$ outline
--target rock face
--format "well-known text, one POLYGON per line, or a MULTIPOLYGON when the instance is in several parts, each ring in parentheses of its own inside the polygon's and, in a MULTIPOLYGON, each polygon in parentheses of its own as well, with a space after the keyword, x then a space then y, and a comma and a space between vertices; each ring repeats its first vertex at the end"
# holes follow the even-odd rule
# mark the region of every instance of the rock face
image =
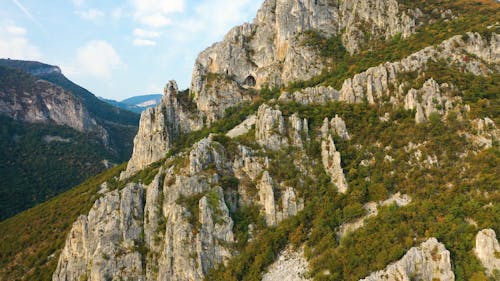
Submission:
POLYGON ((496 233, 491 229, 484 229, 479 232, 476 237, 476 241, 474 249, 474 252, 486 270, 486 274, 492 278, 496 278, 500 277, 500 246, 498 241, 496 237, 496 233))
POLYGON ((416 111, 415 119, 416 123, 422 123, 428 120, 432 113, 443 115, 453 109, 455 103, 461 102, 460 97, 452 98, 445 94, 446 92, 450 92, 451 88, 448 84, 439 85, 435 80, 431 78, 424 83, 423 87, 419 90, 411 89, 407 94, 405 98, 405 109, 417 110, 416 111))
POLYGON ((135 250, 144 244, 142 235, 144 208, 144 191, 142 185, 130 184, 121 191, 114 191, 107 194, 102 198, 96 201, 88 216, 82 216, 75 222, 66 242, 66 246, 61 254, 58 266, 53 276, 53 280, 81 280, 82 276, 92 280, 109 280, 117 277, 117 272, 124 276, 129 276, 133 279, 139 280, 144 270, 140 254, 135 250))
POLYGON ((330 175, 332 183, 336 185, 339 192, 344 193, 348 190, 348 186, 343 170, 341 166, 341 158, 340 153, 336 149, 335 144, 330 134, 327 137, 322 140, 321 145, 321 152, 322 162, 326 172, 330 175))
POLYGON ((475 145, 481 148, 491 148, 494 142, 500 140, 500 131, 493 120, 487 117, 482 119, 476 119, 471 121, 471 126, 475 129, 476 133, 474 134, 466 134, 466 137, 472 141, 475 145))
POLYGON ((281 281, 285 280, 290 281, 306 281, 311 280, 304 277, 307 273, 308 263, 304 257, 304 253, 303 248, 298 249, 294 249, 289 245, 285 250, 281 252, 275 262, 269 267, 267 272, 262 276, 262 281, 281 281))
POLYGON ((351 54, 356 53, 368 38, 389 38, 400 33, 404 39, 415 31, 422 13, 418 10, 402 11, 396 0, 343 1, 317 0, 266 0, 263 4, 252 24, 245 24, 234 28, 225 36, 223 41, 217 43, 202 52, 196 60, 191 83, 191 90, 201 111, 207 115, 209 121, 222 114, 228 106, 237 104, 249 98, 245 88, 259 88, 263 85, 283 85, 296 80, 306 80, 321 73, 324 67, 324 61, 317 55, 317 51, 303 44, 304 32, 312 30, 324 36, 340 36, 345 47, 351 54), (219 94, 227 99, 217 98, 219 94), (368 31, 364 26, 372 26, 368 31), (215 80, 217 86, 211 86, 215 80))
POLYGON ((260 182, 257 186, 259 198, 259 204, 263 207, 263 211, 267 225, 272 226, 276 226, 278 223, 287 218, 295 215, 304 208, 304 203, 302 199, 297 198, 294 188, 288 187, 281 188, 281 198, 276 198, 275 191, 279 189, 275 186, 276 184, 267 171, 265 171, 260 182), (282 206, 277 206, 278 199, 282 202, 282 206))
POLYGON ((34 123, 53 123, 70 127, 81 132, 97 132, 107 145, 108 139, 108 135, 104 128, 97 124, 96 120, 92 118, 80 100, 70 93, 55 85, 43 80, 31 81, 31 83, 24 82, 23 88, 18 90, 14 88, 3 87, 0 91, 0 115, 5 115, 19 121, 34 123))
POLYGON ((108 192, 94 204, 88 216, 83 216, 73 225, 52 280, 79 280, 84 277, 90 280, 202 280, 204 275, 213 267, 226 261, 232 254, 230 246, 234 242, 233 223, 220 186, 218 173, 226 173, 231 170, 221 145, 208 138, 202 140, 194 146, 186 162, 181 166, 172 166, 167 170, 159 170, 157 175, 150 185, 130 184, 120 191, 116 190, 108 192), (194 205, 186 205, 188 198, 197 198, 194 205), (209 172, 212 166, 218 171, 213 174, 209 172), (199 219, 192 224, 194 217, 199 219))
POLYGON ((169 160, 158 170, 155 178, 149 185, 137 184, 130 184, 121 190, 109 191, 110 185, 103 185, 100 193, 104 196, 95 202, 88 216, 83 216, 74 224, 60 258, 53 280, 109 280, 186 280, 202 280, 209 270, 220 264, 225 263, 233 254, 232 246, 235 241, 231 214, 235 209, 248 204, 259 206, 268 226, 275 226, 281 221, 296 214, 305 207, 303 199, 298 196, 296 190, 282 182, 275 181, 267 171, 269 159, 255 156, 255 152, 243 146, 239 146, 233 157, 229 158, 227 150, 210 135, 192 146, 190 152, 184 154, 177 160, 169 160), (222 179, 236 177, 241 183, 230 188, 222 179), (247 180, 258 182, 257 186, 247 186, 243 184, 247 180))
POLYGON ((321 134, 323 138, 327 137, 330 132, 331 132, 337 135, 341 138, 345 140, 349 140, 351 139, 347 130, 346 125, 343 119, 337 115, 329 121, 328 118, 324 118, 323 124, 321 128, 321 134))
POLYGON ((246 120, 234 128, 229 131, 226 135, 227 136, 231 138, 235 138, 239 136, 243 135, 249 132, 251 128, 255 125, 256 121, 256 115, 254 114, 250 116, 249 116, 246 120))
POLYGON ((426 281, 439 280, 443 280, 452 281, 456 279, 451 268, 450 253, 445 247, 434 238, 431 238, 417 247, 411 248, 402 259, 390 265, 384 270, 375 272, 361 281, 380 281, 385 280, 389 281, 404 280, 414 280, 414 279, 426 281))
POLYGON ((186 105, 180 101, 187 98, 180 95, 187 95, 187 93, 180 94, 177 85, 175 81, 170 81, 165 88, 165 93, 160 104, 155 108, 149 108, 142 113, 139 129, 134 141, 134 145, 133 154, 128 164, 127 169, 123 176, 126 177, 154 162, 163 159, 176 138, 182 133, 184 133, 201 128, 203 123, 186 105))
POLYGON ((492 33, 489 40, 476 33, 469 32, 463 36, 455 36, 434 47, 427 47, 397 62, 387 62, 378 66, 369 68, 365 71, 345 80, 340 90, 322 86, 307 88, 292 94, 283 94, 279 99, 284 100, 292 100, 304 104, 322 104, 334 100, 355 103, 366 101, 373 104, 378 103, 383 103, 384 99, 388 99, 390 103, 396 105, 405 104, 407 108, 414 108, 419 111, 418 123, 425 119, 427 113, 436 112, 446 112, 455 100, 448 95, 453 89, 452 85, 438 85, 433 79, 429 79, 420 90, 412 89, 408 92, 403 92, 404 82, 400 75, 413 72, 422 73, 430 62, 447 61, 450 67, 457 67, 475 75, 488 75, 493 72, 498 72, 498 65, 500 61, 500 35, 492 33), (434 104, 427 99, 421 104, 415 101, 422 96, 438 99, 438 103, 434 104), (416 104, 420 104, 421 110, 416 104))
POLYGON ((256 124, 256 139, 259 144, 271 150, 278 150, 289 145, 302 147, 304 138, 304 140, 308 138, 308 123, 307 119, 302 119, 296 114, 290 116, 286 123, 284 118, 280 109, 275 109, 264 103, 258 110, 256 124))

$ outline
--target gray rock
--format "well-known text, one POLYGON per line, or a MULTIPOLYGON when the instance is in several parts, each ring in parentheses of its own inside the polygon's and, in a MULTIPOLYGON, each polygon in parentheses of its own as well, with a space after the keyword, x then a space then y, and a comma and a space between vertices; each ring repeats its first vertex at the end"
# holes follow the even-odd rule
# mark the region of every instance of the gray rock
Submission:
POLYGON ((44 80, 37 80, 30 88, 23 91, 18 91, 14 88, 6 88, 0 91, 0 115, 4 115, 10 117, 15 120, 32 123, 54 123, 58 125, 67 126, 72 128, 80 132, 93 132, 98 134, 106 146, 109 144, 109 136, 107 132, 89 113, 81 101, 71 93, 51 83, 44 80))
POLYGON ((239 136, 243 135, 249 132, 251 128, 255 125, 256 121, 256 116, 257 115, 253 114, 252 115, 248 117, 248 118, 238 125, 229 131, 226 135, 227 136, 231 138, 235 138, 239 136))
POLYGON ((333 140, 330 134, 327 138, 323 139, 321 143, 321 151, 322 161, 324 168, 327 173, 331 178, 331 180, 336 186, 339 192, 344 193, 348 190, 348 184, 347 182, 341 166, 341 159, 340 152, 337 151, 333 140))
POLYGON ((259 108, 257 115, 256 126, 256 139, 259 144, 271 150, 278 150, 289 145, 300 147, 304 146, 302 142, 308 139, 308 120, 299 118, 298 114, 294 114, 285 120, 280 109, 274 109, 267 104, 263 104, 259 108))
POLYGON ((129 184, 121 191, 114 190, 97 200, 87 216, 80 216, 74 224, 66 241, 65 247, 61 253, 56 271, 53 276, 53 280, 82 280, 85 276, 89 280, 118 280, 122 277, 126 276, 134 280, 144 280, 143 275, 144 270, 141 259, 141 254, 137 252, 137 248, 144 244, 143 227, 144 194, 142 185, 129 184))
MULTIPOLYGON (((296 80, 307 80, 321 73, 325 66, 325 61, 318 55, 317 51, 303 44, 303 35, 305 31, 313 30, 325 36, 341 36, 344 45, 351 54, 357 52, 364 43, 364 38, 368 36, 387 39, 399 34, 404 38, 412 34, 418 25, 418 20, 422 15, 420 11, 401 11, 397 1, 393 0, 345 1, 313 0, 265 0, 252 24, 247 23, 232 29, 221 42, 216 43, 201 53, 196 60, 191 83, 191 92, 195 96, 199 108, 208 118, 209 122, 222 115, 225 109, 238 104, 249 99, 251 94, 248 88, 260 88, 264 85, 284 85, 296 80), (370 30, 363 30, 363 26, 371 26, 370 30), (224 99, 217 98, 217 95, 224 96, 224 99)), ((321 91, 319 97, 325 100, 325 95, 329 98, 339 96, 333 91, 321 91)), ((307 97, 303 102, 312 102, 307 97)))
POLYGON ((165 93, 160 104, 155 108, 149 108, 142 113, 138 132, 134 140, 134 147, 132 156, 127 165, 127 169, 121 176, 122 179, 127 178, 148 165, 165 157, 169 149, 173 144, 174 140, 182 133, 186 133, 192 130, 200 129, 203 124, 202 120, 188 109, 180 101, 179 93, 177 85, 175 81, 170 81, 165 88, 165 93))
POLYGON ((286 126, 284 118, 281 111, 278 109, 274 109, 266 104, 262 104, 264 105, 260 106, 257 114, 256 129, 256 139, 259 144, 273 150, 278 150, 282 147, 288 144, 286 137, 286 126))
POLYGON ((384 270, 378 271, 363 279, 360 281, 380 281, 384 280, 388 281, 405 280, 411 280, 416 279, 426 281, 439 280, 454 281, 455 277, 451 267, 450 252, 446 250, 444 245, 440 243, 434 238, 430 238, 418 247, 411 248, 400 260, 387 266, 384 270))
POLYGON ((303 200, 297 197, 293 188, 284 186, 278 186, 266 170, 264 172, 260 181, 257 185, 258 194, 259 198, 259 202, 262 207, 262 214, 263 212, 267 226, 275 226, 283 220, 295 215, 304 208, 304 204, 303 200), (282 202, 281 206, 278 205, 278 201, 282 202), (281 194, 282 196, 277 198, 277 194, 281 194), (279 188, 281 192, 275 192, 279 188))
POLYGON ((498 240, 497 240, 495 231, 491 229, 485 229, 478 232, 475 243, 474 252, 486 270, 486 274, 492 278, 496 278, 500 277, 500 257, 498 256, 500 252, 500 246, 498 240))
POLYGON ((281 281, 285 280, 290 281, 307 281, 311 279, 303 277, 306 275, 308 267, 308 263, 304 256, 304 251, 303 247, 298 249, 294 249, 289 245, 286 249, 281 252, 274 263, 270 265, 267 272, 262 276, 262 281, 281 281))
POLYGON ((234 236, 232 231, 233 227, 233 222, 229 215, 229 211, 225 203, 223 191, 221 187, 217 187, 211 192, 218 197, 209 199, 205 195, 199 202, 201 228, 197 237, 197 244, 198 260, 204 274, 214 267, 227 261, 232 255, 229 249, 223 244, 234 243, 234 236), (215 206, 211 205, 211 200, 217 200, 215 206))
MULTIPOLYGON (((367 101, 372 104, 384 102, 384 97, 389 97, 390 103, 397 105, 403 101, 406 95, 402 90, 404 81, 399 80, 398 75, 411 72, 423 72, 428 63, 434 61, 448 61, 449 67, 457 67, 475 75, 488 75, 494 72, 499 72, 500 48, 500 35, 492 32, 489 41, 477 33, 468 33, 464 36, 456 36, 444 41, 436 47, 427 47, 397 62, 387 62, 375 67, 371 67, 365 71, 345 80, 340 90, 336 90, 330 87, 319 86, 306 89, 292 94, 285 93, 279 98, 284 101, 293 101, 305 104, 319 104, 338 100, 350 103, 357 103, 367 101)), ((419 109, 414 103, 416 109, 420 112, 419 120, 422 120, 425 108, 419 109)))
POLYGON ((410 89, 405 98, 404 107, 407 109, 416 110, 415 119, 416 123, 422 123, 428 120, 431 114, 435 113, 440 115, 444 115, 453 109, 455 104, 461 103, 461 97, 451 97, 451 95, 446 93, 450 91, 450 87, 446 84, 439 85, 435 80, 431 78, 425 82, 420 90, 410 89))
POLYGON ((343 139, 345 140, 349 140, 351 139, 348 133, 344 120, 337 115, 335 115, 335 117, 330 120, 327 118, 324 119, 323 124, 321 128, 321 134, 323 138, 327 138, 330 133, 331 132, 337 135, 343 139))

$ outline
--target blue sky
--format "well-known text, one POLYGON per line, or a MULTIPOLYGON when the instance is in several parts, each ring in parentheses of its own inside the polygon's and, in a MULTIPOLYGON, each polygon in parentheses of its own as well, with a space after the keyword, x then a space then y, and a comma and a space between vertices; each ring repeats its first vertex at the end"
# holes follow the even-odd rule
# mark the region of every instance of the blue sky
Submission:
POLYGON ((221 40, 229 29, 244 22, 252 21, 263 0, 123 0, 119 1, 85 0, 0 0, 0 57, 13 59, 36 60, 60 66, 64 74, 75 82, 88 89, 98 96, 120 100, 133 96, 151 93, 161 93, 164 85, 171 79, 176 79, 181 88, 187 88, 190 84, 192 68, 198 53, 215 42, 221 40))

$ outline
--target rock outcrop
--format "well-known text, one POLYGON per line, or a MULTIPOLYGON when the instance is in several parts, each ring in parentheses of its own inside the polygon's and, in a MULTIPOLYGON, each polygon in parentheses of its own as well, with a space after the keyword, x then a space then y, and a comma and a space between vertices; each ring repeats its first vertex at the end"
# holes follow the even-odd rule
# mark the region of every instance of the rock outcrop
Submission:
POLYGON ((256 139, 259 144, 271 150, 278 150, 289 145, 300 147, 304 146, 302 142, 308 138, 308 123, 307 119, 302 119, 296 114, 294 114, 288 118, 283 117, 282 113, 279 109, 275 109, 267 104, 263 104, 258 110, 256 124, 256 139))
POLYGON ((128 164, 127 169, 122 178, 130 176, 135 172, 165 157, 169 149, 173 144, 175 139, 182 133, 186 133, 192 130, 200 129, 203 125, 202 120, 191 111, 188 106, 182 103, 183 100, 187 100, 189 98, 180 95, 187 95, 187 93, 179 93, 178 87, 175 81, 171 81, 166 85, 164 95, 160 104, 155 108, 149 108, 142 113, 138 132, 134 140, 134 147, 132 156, 128 164))
POLYGON ((264 171, 261 180, 257 186, 260 205, 263 207, 263 211, 267 225, 272 226, 276 226, 278 223, 287 218, 295 215, 304 208, 304 201, 296 196, 295 191, 292 187, 277 187, 276 184, 267 171, 264 171), (278 205, 277 201, 281 201, 281 206, 278 205), (281 189, 278 194, 274 191, 281 189), (276 198, 278 197, 281 193, 281 198, 276 198))
POLYGON ((114 190, 97 200, 87 216, 82 216, 75 222, 67 239, 65 247, 60 256, 57 268, 53 276, 53 280, 116 280, 119 274, 139 281, 144 271, 141 254, 136 250, 144 244, 143 230, 144 192, 142 185, 130 184, 121 191, 114 190))
POLYGON ((251 128, 255 125, 256 121, 256 116, 257 115, 253 114, 250 116, 240 124, 234 128, 229 131, 226 135, 227 136, 231 138, 235 138, 239 136, 243 135, 249 132, 251 128))
POLYGON ((304 252, 303 248, 294 249, 289 245, 286 249, 281 252, 274 263, 270 265, 267 272, 262 276, 262 281, 281 281, 285 280, 290 281, 306 281, 311 280, 305 277, 307 273, 308 266, 308 262, 304 257, 304 252))
POLYGON ((471 124, 475 131, 473 134, 466 134, 466 137, 474 144, 478 147, 484 149, 491 148, 496 141, 500 140, 500 131, 493 120, 487 117, 485 118, 472 120, 471 124))
POLYGON ((342 169, 341 164, 341 157, 340 153, 336 149, 335 144, 330 134, 322 140, 321 145, 321 152, 322 162, 326 172, 331 177, 331 181, 335 184, 339 192, 344 193, 348 190, 348 184, 342 169))
POLYGON ((264 85, 284 85, 295 80, 306 80, 321 73, 325 66, 325 61, 318 55, 318 51, 302 43, 306 31, 318 32, 322 36, 339 36, 347 50, 352 54, 357 52, 366 42, 368 37, 388 39, 398 34, 405 38, 412 34, 418 26, 422 13, 419 9, 403 11, 396 0, 342 1, 318 0, 298 0, 294 1, 266 0, 263 4, 252 24, 245 24, 234 28, 225 36, 223 41, 217 43, 202 52, 197 58, 192 76, 191 89, 199 108, 211 121, 222 114, 227 107, 249 99, 248 88, 259 88, 264 85), (217 98, 219 94, 227 99, 217 98), (371 26, 367 31, 366 26, 371 26))
POLYGON ((378 215, 379 207, 386 206, 393 204, 399 207, 403 207, 408 205, 411 201, 411 198, 407 194, 402 194, 398 192, 386 200, 379 202, 372 202, 366 203, 363 207, 365 211, 365 215, 362 217, 352 222, 345 223, 340 226, 336 234, 338 240, 342 239, 346 235, 355 231, 363 227, 367 219, 374 217, 378 215))
POLYGON ((323 138, 327 137, 330 132, 331 132, 337 135, 344 140, 349 140, 351 139, 347 130, 346 125, 344 120, 337 115, 335 115, 335 117, 330 120, 327 118, 324 119, 323 124, 321 128, 321 134, 323 138))
POLYGON ((72 94, 55 85, 43 80, 32 81, 26 78, 20 88, 2 88, 0 91, 0 115, 4 115, 10 117, 15 120, 32 123, 53 123, 58 125, 67 126, 81 132, 94 132, 99 134, 105 145, 108 145, 109 139, 107 131, 101 126, 96 121, 89 113, 81 101, 72 94))
POLYGON ((500 277, 500 246, 498 240, 497 240, 495 231, 491 229, 485 229, 478 232, 476 239, 474 250, 475 254, 482 264, 486 270, 486 274, 492 278, 496 278, 500 277))
POLYGON ((221 145, 207 138, 195 144, 187 160, 178 166, 174 165, 165 170, 160 169, 150 185, 130 184, 121 190, 107 191, 103 190, 104 196, 95 203, 88 216, 83 216, 73 225, 52 280, 79 280, 84 277, 90 280, 118 280, 122 279, 145 280, 202 280, 204 275, 216 265, 224 262, 232 256, 231 245, 234 241, 233 224, 224 196, 223 189, 218 185, 220 180, 219 174, 227 173, 231 170, 221 145), (196 198, 195 205, 188 205, 189 198, 196 198))
POLYGON ((436 114, 444 115, 454 108, 454 104, 462 102, 461 101, 460 97, 453 98, 445 94, 446 92, 450 92, 451 88, 448 84, 444 83, 440 85, 432 78, 425 82, 420 90, 410 89, 405 98, 405 103, 404 105, 405 109, 416 110, 415 119, 416 123, 422 123, 428 120, 432 113, 436 114))
POLYGON ((451 267, 450 254, 443 244, 439 243, 436 238, 430 238, 418 247, 411 248, 402 259, 390 265, 384 270, 375 272, 361 281, 380 281, 384 280, 388 281, 405 280, 414 280, 414 279, 426 281, 441 280, 454 281, 455 277, 451 267))
MULTIPOLYGON (((344 101, 350 103, 356 103, 366 101, 370 103, 383 103, 385 98, 394 105, 405 104, 405 97, 407 105, 421 91, 429 92, 430 89, 434 89, 433 93, 440 92, 449 92, 451 85, 436 85, 429 80, 420 91, 412 89, 410 93, 403 92, 404 82, 400 75, 415 72, 422 73, 430 62, 446 61, 450 67, 456 67, 475 75, 487 75, 499 71, 498 66, 500 62, 500 35, 493 32, 488 40, 477 33, 468 32, 465 36, 455 36, 436 46, 427 47, 397 62, 387 62, 378 66, 369 68, 365 71, 345 80, 341 88, 337 90, 331 87, 320 86, 304 89, 298 92, 291 94, 284 93, 279 99, 284 100, 291 100, 304 104, 323 104, 329 101, 344 101)), ((443 106, 450 105, 454 99, 439 95, 444 101, 443 106)), ((422 120, 425 116, 424 109, 428 105, 424 105, 418 120, 422 120)), ((429 106, 428 109, 437 108, 434 106, 429 106)), ((414 104, 417 110, 416 102, 414 104)))

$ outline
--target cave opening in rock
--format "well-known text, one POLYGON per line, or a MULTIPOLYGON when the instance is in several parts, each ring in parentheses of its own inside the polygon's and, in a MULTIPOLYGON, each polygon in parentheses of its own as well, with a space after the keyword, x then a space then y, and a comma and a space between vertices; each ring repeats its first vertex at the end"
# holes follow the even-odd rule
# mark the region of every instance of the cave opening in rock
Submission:
POLYGON ((251 75, 250 75, 245 79, 244 84, 244 85, 252 87, 255 87, 256 85, 256 79, 251 75))

